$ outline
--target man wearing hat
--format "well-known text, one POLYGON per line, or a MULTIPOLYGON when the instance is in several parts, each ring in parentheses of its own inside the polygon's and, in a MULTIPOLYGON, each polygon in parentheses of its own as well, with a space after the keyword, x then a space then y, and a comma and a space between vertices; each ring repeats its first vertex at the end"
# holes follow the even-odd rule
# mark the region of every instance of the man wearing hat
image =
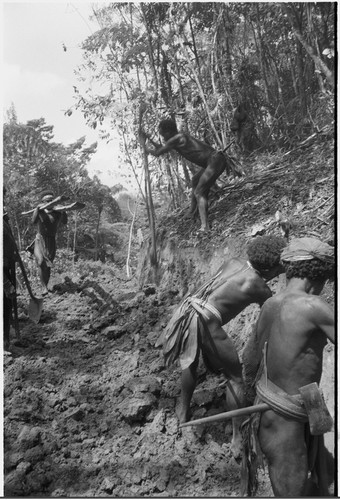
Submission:
POLYGON ((294 240, 282 251, 281 259, 284 266, 287 280, 287 288, 266 301, 262 308, 257 324, 251 350, 245 350, 244 363, 261 365, 258 371, 256 389, 257 395, 256 402, 265 402, 273 408, 261 414, 254 414, 252 428, 256 418, 259 443, 268 463, 270 479, 275 497, 296 497, 313 495, 327 496, 331 473, 327 466, 323 435, 312 435, 311 420, 308 419, 308 408, 303 398, 304 389, 311 384, 316 387, 317 393, 322 372, 323 350, 328 340, 334 343, 334 312, 328 304, 318 296, 321 292, 327 279, 334 279, 334 248, 314 238, 299 238, 294 240))
POLYGON ((47 287, 50 277, 51 269, 56 253, 56 234, 60 223, 67 224, 67 216, 66 212, 53 210, 53 203, 50 208, 46 205, 54 200, 54 196, 53 192, 48 190, 42 193, 41 200, 42 203, 34 210, 32 217, 32 223, 38 225, 38 232, 33 243, 34 249, 29 246, 26 250, 33 251, 38 267, 38 271, 41 282, 44 288, 44 294, 48 293, 48 289, 47 287))

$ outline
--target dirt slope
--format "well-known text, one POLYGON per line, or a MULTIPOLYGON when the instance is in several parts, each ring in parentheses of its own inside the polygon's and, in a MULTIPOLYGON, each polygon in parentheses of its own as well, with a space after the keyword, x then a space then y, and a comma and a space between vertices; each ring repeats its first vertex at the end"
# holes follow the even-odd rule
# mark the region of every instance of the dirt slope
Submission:
MULTIPOLYGON (((147 284, 148 270, 141 281, 125 279, 124 271, 113 265, 80 261, 74 267, 67 261, 68 273, 61 272, 66 266, 59 251, 52 281, 54 292, 46 299, 40 324, 35 325, 26 317, 28 297, 23 290, 19 299, 21 339, 16 341, 12 331, 11 353, 4 353, 4 424, 5 496, 118 497, 152 496, 226 497, 239 495, 240 467, 230 455, 231 426, 220 423, 193 429, 179 430, 174 410, 180 388, 178 367, 165 369, 161 353, 154 345, 181 296, 187 289, 203 280, 228 252, 240 253, 255 224, 277 231, 274 215, 278 208, 293 220, 292 235, 315 234, 327 240, 333 235, 332 214, 333 151, 331 141, 313 145, 282 164, 284 175, 242 184, 232 190, 222 188, 223 196, 214 201, 210 211, 214 229, 209 237, 195 235, 193 223, 183 220, 181 214, 163 221, 165 247, 171 237, 179 244, 172 245, 172 263, 169 269, 169 258, 163 262, 163 279, 157 288, 147 284), (181 248, 181 268, 176 268, 176 249, 181 248), (226 246, 226 238, 233 238, 233 246, 226 246), (177 278, 168 281, 172 270, 177 278), (193 248, 198 249, 193 263, 193 248)), ((201 364, 199 383, 192 402, 193 416, 197 418, 224 411, 224 381, 208 373, 201 364)), ((248 331, 258 311, 250 307, 231 324, 229 330, 241 352, 248 331)), ((330 409, 334 412, 334 346, 326 346, 324 384, 330 409)), ((272 496, 267 474, 263 471, 260 475, 259 496, 272 496)), ((323 297, 332 304, 334 287, 327 285, 323 297)), ((274 291, 285 285, 281 278, 272 284, 274 291)), ((334 434, 327 436, 329 448, 334 444, 334 434)), ((267 170, 259 161, 257 175, 267 170)), ((31 271, 33 284, 39 289, 31 271)))
MULTIPOLYGON (((179 370, 164 370, 161 352, 153 347, 168 307, 168 299, 154 294, 147 296, 142 292, 126 303, 121 302, 111 314, 111 321, 96 312, 103 302, 99 286, 92 297, 86 296, 80 286, 64 283, 45 303, 45 311, 39 325, 33 326, 26 318, 21 321, 21 340, 12 344, 12 355, 5 354, 5 478, 6 496, 137 496, 141 495, 170 496, 235 496, 238 491, 238 465, 231 460, 222 424, 200 435, 189 430, 182 433, 179 429, 174 413, 175 398, 179 391, 179 370)), ((203 371, 200 378, 208 380, 195 396, 197 416, 210 412, 198 408, 211 408, 211 412, 223 410, 223 389, 219 388, 215 378, 209 378, 203 371)), ((114 293, 106 284, 105 290, 114 293)))

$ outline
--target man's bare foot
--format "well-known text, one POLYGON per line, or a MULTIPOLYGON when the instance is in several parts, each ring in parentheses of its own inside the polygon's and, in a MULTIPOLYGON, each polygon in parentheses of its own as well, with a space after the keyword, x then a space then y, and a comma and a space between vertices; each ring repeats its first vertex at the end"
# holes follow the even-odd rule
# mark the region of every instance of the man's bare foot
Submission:
POLYGON ((243 453, 242 439, 240 434, 240 436, 235 437, 233 436, 230 449, 233 457, 238 464, 241 462, 243 453))

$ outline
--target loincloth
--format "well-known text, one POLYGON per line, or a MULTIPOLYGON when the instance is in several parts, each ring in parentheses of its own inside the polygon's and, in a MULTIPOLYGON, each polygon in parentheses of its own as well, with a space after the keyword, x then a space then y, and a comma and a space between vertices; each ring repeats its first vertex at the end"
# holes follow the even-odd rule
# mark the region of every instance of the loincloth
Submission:
POLYGON ((48 238, 44 238, 40 233, 37 233, 34 243, 34 254, 36 257, 39 266, 40 265, 45 261, 48 267, 52 267, 53 266, 52 262, 53 258, 52 254, 53 250, 48 243, 48 238))
POLYGON ((218 155, 222 155, 224 159, 225 165, 225 171, 228 176, 232 173, 235 177, 236 174, 239 177, 243 176, 244 174, 240 165, 236 163, 235 159, 234 159, 225 152, 225 150, 219 150, 214 154, 218 155))
MULTIPOLYGON (((298 421, 306 424, 304 427, 308 461, 308 468, 312 475, 316 483, 322 484, 323 480, 320 476, 319 470, 321 462, 323 462, 324 444, 323 436, 312 436, 310 432, 307 413, 304 407, 300 394, 292 395, 288 394, 262 374, 256 385, 256 390, 257 394, 253 404, 267 403, 272 410, 284 417, 298 421)), ((242 431, 244 451, 243 457, 241 477, 241 496, 248 495, 255 496, 258 484, 257 479, 257 471, 259 467, 263 467, 263 457, 258 436, 261 420, 261 413, 257 412, 252 414, 242 425, 242 431)))
POLYGON ((200 323, 200 316, 206 320, 208 319, 207 310, 214 314, 218 320, 222 323, 222 318, 218 310, 210 304, 206 304, 206 300, 194 296, 186 298, 181 304, 172 317, 166 328, 164 333, 163 350, 166 365, 168 366, 175 362, 176 359, 179 359, 182 370, 187 368, 196 360, 200 347, 200 337, 203 333, 200 323))
POLYGON ((292 395, 287 394, 287 393, 267 378, 263 373, 256 385, 257 396, 262 400, 260 401, 266 403, 270 406, 272 410, 281 415, 288 418, 304 422, 308 422, 308 416, 303 404, 303 400, 300 394, 292 395))

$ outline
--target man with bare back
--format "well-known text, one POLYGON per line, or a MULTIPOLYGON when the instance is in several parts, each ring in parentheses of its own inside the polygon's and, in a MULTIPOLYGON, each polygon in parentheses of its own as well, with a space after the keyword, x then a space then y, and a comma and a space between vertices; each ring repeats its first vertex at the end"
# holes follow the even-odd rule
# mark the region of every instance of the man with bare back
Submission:
MULTIPOLYGON (((200 231, 204 232, 209 230, 208 215, 208 201, 209 191, 219 176, 226 170, 228 174, 234 172, 234 168, 227 156, 221 151, 217 151, 211 146, 183 132, 178 132, 176 122, 170 119, 165 119, 160 122, 159 127, 159 132, 165 140, 165 144, 163 146, 153 141, 150 136, 143 132, 141 133, 143 137, 147 137, 156 149, 146 148, 146 152, 157 157, 170 151, 174 150, 186 159, 202 169, 192 177, 192 184, 191 207, 190 212, 193 216, 197 209, 201 220, 201 226, 200 231)), ((241 176, 241 172, 235 171, 236 175, 241 176)))
POLYGON ((319 296, 327 279, 334 279, 334 248, 314 238, 299 238, 292 241, 283 251, 281 257, 285 269, 287 280, 286 289, 269 299, 262 307, 251 348, 245 350, 243 361, 249 365, 261 362, 256 388, 257 396, 256 402, 267 402, 273 409, 263 412, 259 419, 258 437, 262 451, 267 458, 271 483, 275 496, 284 497, 308 496, 316 493, 318 497, 327 495, 327 473, 323 435, 313 436, 308 423, 308 413, 302 397, 304 387, 313 383, 319 384, 322 372, 323 349, 327 343, 327 339, 334 343, 334 312, 319 296), (317 477, 318 490, 312 492, 310 488, 317 477))
MULTIPOLYGON (((225 263, 213 278, 206 283, 191 296, 187 297, 181 304, 171 319, 164 333, 163 350, 167 366, 179 358, 182 371, 182 387, 179 407, 176 412, 181 424, 190 419, 190 403, 196 384, 196 372, 201 350, 206 366, 215 372, 222 373, 229 379, 226 394, 228 410, 245 406, 245 400, 242 376, 242 367, 236 350, 231 340, 222 327, 235 317, 250 304, 257 303, 261 306, 272 294, 266 282, 284 272, 279 260, 282 248, 287 244, 283 238, 272 236, 261 236, 251 241, 247 246, 248 261, 240 258, 232 258, 225 263)), ((236 459, 240 458, 242 447, 239 427, 244 417, 233 419, 233 431, 232 452, 236 459)))
POLYGON ((59 211, 42 207, 53 200, 54 196, 52 191, 45 191, 42 196, 41 203, 34 211, 32 217, 32 223, 38 225, 38 232, 34 241, 26 250, 33 252, 38 266, 39 277, 44 289, 44 293, 47 294, 48 290, 47 286, 50 278, 51 269, 56 253, 56 234, 60 223, 67 224, 67 213, 63 211, 59 211))

